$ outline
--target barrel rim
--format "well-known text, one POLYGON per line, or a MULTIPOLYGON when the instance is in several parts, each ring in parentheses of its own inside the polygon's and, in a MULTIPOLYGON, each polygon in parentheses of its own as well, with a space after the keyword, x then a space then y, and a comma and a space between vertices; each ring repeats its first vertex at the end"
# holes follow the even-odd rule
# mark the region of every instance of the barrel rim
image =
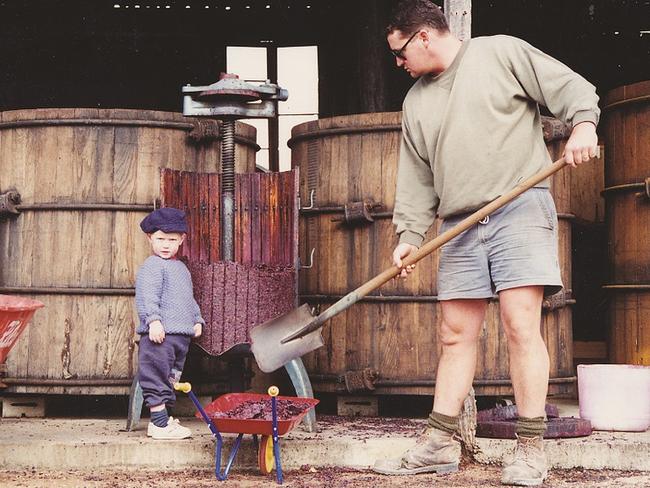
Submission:
POLYGON ((638 82, 620 86, 612 89, 605 94, 602 104, 602 111, 608 111, 631 103, 640 102, 650 102, 650 79, 638 82))
MULTIPOLYGON (((86 125, 91 127, 95 125, 127 125, 149 127, 160 127, 175 128, 181 130, 191 130, 203 121, 218 123, 216 119, 188 117, 179 112, 152 110, 83 108, 63 108, 41 108, 0 111, 0 130, 23 126, 45 126, 57 121, 55 125, 86 125)), ((260 149, 256 142, 257 130, 255 126, 236 120, 236 135, 260 149)))
MULTIPOLYGON (((378 112, 348 115, 317 119, 299 124, 293 127, 287 144, 291 149, 296 143, 306 140, 357 134, 366 134, 374 132, 401 132, 402 128, 401 123, 402 111, 395 112, 378 112), (384 117, 388 119, 395 118, 396 120, 384 120, 384 117), (378 122, 377 118, 383 119, 378 122)), ((570 125, 554 117, 541 116, 543 138, 546 143, 554 141, 567 139, 570 135, 572 129, 570 125)))
POLYGON ((378 126, 400 125, 397 130, 401 130, 401 111, 388 111, 384 112, 373 112, 342 115, 320 118, 310 121, 304 122, 293 127, 291 133, 293 139, 304 134, 311 134, 314 130, 319 131, 337 129, 349 129, 378 126), (378 122, 377 117, 381 117, 382 121, 378 122))

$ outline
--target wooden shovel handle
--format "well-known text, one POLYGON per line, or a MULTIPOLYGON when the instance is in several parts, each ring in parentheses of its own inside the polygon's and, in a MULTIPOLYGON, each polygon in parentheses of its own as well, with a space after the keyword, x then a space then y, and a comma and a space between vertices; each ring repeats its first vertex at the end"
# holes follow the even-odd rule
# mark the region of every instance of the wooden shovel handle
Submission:
MULTIPOLYGON (((419 248, 417 252, 406 257, 403 261, 403 267, 414 264, 474 225, 524 192, 528 190, 566 166, 566 162, 561 158, 526 180, 519 184, 515 188, 494 200, 470 215, 452 228, 439 235, 419 248)), ((401 268, 394 267, 387 269, 353 291, 362 298, 401 273, 401 268)))

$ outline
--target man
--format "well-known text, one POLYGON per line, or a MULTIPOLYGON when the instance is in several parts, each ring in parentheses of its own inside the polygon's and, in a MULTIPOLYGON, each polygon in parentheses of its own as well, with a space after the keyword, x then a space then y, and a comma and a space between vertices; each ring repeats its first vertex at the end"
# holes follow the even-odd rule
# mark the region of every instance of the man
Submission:
MULTIPOLYGON (((510 190, 551 162, 543 140, 539 105, 544 105, 556 116, 573 126, 564 154, 567 163, 573 167, 597 155, 596 125, 600 114, 594 87, 564 65, 521 40, 506 35, 477 38, 462 42, 451 34, 440 8, 427 0, 404 0, 396 6, 387 29, 387 40, 397 64, 417 80, 404 99, 401 144, 394 217, 399 243, 393 253, 393 263, 402 269, 402 259, 417 250, 437 214, 443 221, 441 232, 455 225, 472 212, 510 190)), ((562 288, 557 255, 557 216, 547 180, 521 195, 441 248, 438 276, 438 298, 441 303, 442 321, 439 333, 442 349, 437 370, 435 397, 428 428, 416 444, 399 459, 376 462, 375 470, 385 474, 456 471, 461 449, 455 436, 462 404, 471 387, 475 370, 478 339, 489 298, 496 292, 499 297, 501 320, 508 343, 511 376, 519 415, 517 423, 517 446, 512 459, 504 463, 502 483, 527 486, 541 484, 548 473, 542 440, 550 360, 540 332, 542 298, 562 288)), ((405 278, 414 266, 401 271, 405 278)))

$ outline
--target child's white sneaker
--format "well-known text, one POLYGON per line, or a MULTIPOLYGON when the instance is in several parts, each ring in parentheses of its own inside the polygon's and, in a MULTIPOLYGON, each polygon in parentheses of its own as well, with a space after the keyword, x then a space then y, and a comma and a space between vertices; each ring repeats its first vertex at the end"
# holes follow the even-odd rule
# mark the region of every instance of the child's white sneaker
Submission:
POLYGON ((157 427, 151 422, 149 422, 147 430, 147 436, 151 437, 154 439, 166 440, 177 439, 183 439, 191 437, 191 432, 188 428, 181 426, 179 420, 170 416, 166 427, 157 427))

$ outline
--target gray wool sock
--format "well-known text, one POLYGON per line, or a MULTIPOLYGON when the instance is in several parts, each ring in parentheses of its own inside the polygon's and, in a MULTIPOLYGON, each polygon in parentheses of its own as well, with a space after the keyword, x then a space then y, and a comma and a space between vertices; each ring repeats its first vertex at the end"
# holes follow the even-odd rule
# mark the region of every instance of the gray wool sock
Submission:
POLYGON ((453 434, 457 432, 459 424, 459 416, 449 416, 433 411, 432 411, 428 419, 428 426, 441 430, 450 434, 453 434))
POLYGON ((516 425, 516 434, 521 437, 534 437, 543 436, 546 429, 545 421, 543 416, 531 418, 523 417, 519 416, 517 420, 516 425))

